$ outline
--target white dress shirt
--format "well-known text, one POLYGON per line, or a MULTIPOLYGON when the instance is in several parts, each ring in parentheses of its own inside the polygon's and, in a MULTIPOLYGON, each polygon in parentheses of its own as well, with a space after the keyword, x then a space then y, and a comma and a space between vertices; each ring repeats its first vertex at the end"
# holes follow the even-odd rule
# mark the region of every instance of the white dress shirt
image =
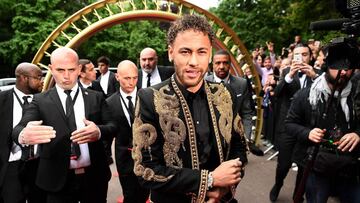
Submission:
MULTIPOLYGON (((300 86, 301 88, 305 88, 306 86, 306 74, 303 74, 300 78, 299 76, 300 86)), ((290 78, 289 73, 287 75, 286 73, 285 80, 287 83, 291 83, 294 79, 295 78, 290 78)))
POLYGON ((225 79, 220 79, 222 78, 217 77, 215 73, 213 73, 214 78, 214 82, 221 83, 223 80, 225 84, 229 84, 230 82, 229 77, 229 73, 225 79))
MULTIPOLYGON (((150 85, 152 86, 162 82, 157 66, 156 66, 152 73, 151 74, 150 81, 150 85)), ((143 69, 142 72, 142 88, 146 88, 147 86, 148 76, 147 78, 148 73, 146 73, 143 69)))
POLYGON ((131 125, 132 127, 131 119, 130 121, 130 116, 128 110, 127 111, 129 104, 129 99, 128 101, 127 96, 131 96, 132 97, 131 100, 134 106, 135 109, 136 95, 137 91, 137 87, 135 87, 135 88, 130 94, 126 94, 120 87, 120 93, 123 99, 123 100, 119 97, 122 107, 122 108, 127 119, 130 127, 131 125), (124 102, 125 100, 126 104, 124 102))
POLYGON ((105 74, 101 75, 100 82, 100 84, 105 94, 107 94, 108 89, 108 85, 109 79, 110 71, 107 71, 105 74))
MULTIPOLYGON (((29 104, 32 101, 33 95, 27 95, 25 94, 15 87, 14 88, 14 92, 17 94, 13 94, 13 128, 19 123, 22 117, 22 113, 23 109, 22 108, 22 104, 24 103, 23 96, 30 96, 28 99, 29 104), (20 98, 19 99, 22 103, 20 104, 16 96, 16 95, 20 98)), ((22 152, 20 146, 19 146, 13 142, 12 147, 10 151, 10 155, 8 160, 9 162, 21 160, 22 152)), ((37 145, 34 146, 35 153, 36 153, 37 147, 37 145)))
MULTIPOLYGON (((74 105, 75 120, 77 129, 80 129, 85 127, 84 121, 83 120, 85 117, 85 109, 84 100, 82 92, 80 87, 79 92, 74 105)), ((76 160, 70 160, 70 169, 73 169, 85 167, 90 165, 91 164, 89 151, 88 145, 89 144, 85 143, 83 144, 79 144, 80 149, 81 153, 80 157, 76 160)), ((65 114, 66 112, 66 100, 67 96, 63 89, 56 84, 55 86, 63 107, 65 114)), ((76 84, 72 89, 71 96, 73 100, 78 87, 79 87, 77 83, 76 84)), ((67 139, 70 139, 70 135, 69 138, 67 139)))

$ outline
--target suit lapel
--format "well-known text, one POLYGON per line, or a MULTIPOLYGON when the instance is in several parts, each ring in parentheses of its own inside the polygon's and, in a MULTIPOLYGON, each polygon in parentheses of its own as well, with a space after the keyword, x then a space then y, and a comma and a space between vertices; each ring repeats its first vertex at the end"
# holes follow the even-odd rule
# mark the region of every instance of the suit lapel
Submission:
POLYGON ((64 109, 61 102, 60 98, 55 87, 53 87, 53 88, 49 90, 49 95, 51 99, 52 99, 55 104, 55 105, 62 116, 62 117, 66 123, 67 121, 64 109))
POLYGON ((85 109, 85 118, 87 118, 88 120, 89 116, 90 103, 89 100, 89 95, 88 91, 84 88, 81 88, 81 90, 83 98, 85 109))

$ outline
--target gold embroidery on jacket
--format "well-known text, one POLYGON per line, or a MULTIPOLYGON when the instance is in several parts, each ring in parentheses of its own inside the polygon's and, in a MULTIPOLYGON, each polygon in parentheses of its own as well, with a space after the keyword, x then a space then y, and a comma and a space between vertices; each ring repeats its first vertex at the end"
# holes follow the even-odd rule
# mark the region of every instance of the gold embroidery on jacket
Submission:
POLYGON ((212 93, 212 98, 214 105, 218 111, 220 115, 218 121, 219 129, 221 133, 221 134, 225 139, 227 144, 230 144, 232 133, 231 135, 232 128, 233 110, 232 105, 233 105, 230 93, 229 92, 225 87, 223 84, 211 84, 211 88, 216 90, 216 91, 212 93))
POLYGON ((138 176, 142 176, 142 178, 148 181, 166 182, 174 176, 172 175, 167 177, 160 175, 156 175, 154 171, 150 168, 147 168, 142 165, 142 158, 143 160, 142 151, 143 149, 148 150, 151 159, 151 146, 155 141, 157 137, 157 133, 155 127, 152 125, 147 123, 143 123, 140 117, 139 111, 140 105, 138 98, 135 110, 135 115, 134 122, 132 127, 133 133, 133 142, 132 157, 134 160, 134 173, 138 176))
POLYGON ((247 141, 245 135, 244 127, 242 122, 242 118, 237 114, 234 120, 234 128, 235 132, 236 132, 240 135, 242 144, 245 146, 246 146, 246 150, 249 151, 249 149, 247 141))
POLYGON ((182 160, 178 157, 178 153, 181 144, 184 148, 184 141, 186 138, 186 128, 184 123, 179 117, 180 105, 178 100, 175 94, 171 95, 169 94, 170 88, 168 84, 158 91, 154 89, 154 99, 155 111, 158 113, 160 126, 163 133, 164 141, 163 150, 164 158, 166 165, 175 168, 182 168, 183 166, 182 160))

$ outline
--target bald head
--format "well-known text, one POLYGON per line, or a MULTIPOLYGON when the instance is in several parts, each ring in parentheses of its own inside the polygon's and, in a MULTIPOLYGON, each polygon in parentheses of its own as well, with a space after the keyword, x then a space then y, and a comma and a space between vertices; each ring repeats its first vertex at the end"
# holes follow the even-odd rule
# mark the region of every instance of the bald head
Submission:
POLYGON ((43 84, 42 81, 42 73, 40 69, 35 65, 31 63, 23 62, 18 65, 15 70, 16 80, 16 88, 26 94, 34 94, 40 92, 42 89, 43 84))
POLYGON ((124 60, 119 63, 117 67, 117 72, 116 77, 119 82, 121 90, 127 94, 129 94, 133 92, 136 86, 138 78, 138 71, 136 66, 132 61, 128 60, 124 60))
POLYGON ((140 53, 140 65, 142 69, 143 70, 147 73, 152 73, 153 71, 156 67, 157 63, 157 59, 158 59, 156 51, 154 49, 147 47, 148 48, 144 48, 140 53))
POLYGON ((49 66, 50 69, 52 74, 55 81, 58 86, 65 90, 69 90, 73 88, 77 82, 78 77, 80 74, 81 66, 79 63, 79 59, 77 54, 73 49, 65 47, 60 47, 62 48, 58 48, 52 52, 50 59, 51 63, 49 66))
POLYGON ((65 61, 65 60, 70 61, 77 61, 77 64, 79 60, 78 55, 73 49, 66 47, 61 47, 56 49, 52 52, 50 59, 51 64, 55 63, 60 60, 65 61))

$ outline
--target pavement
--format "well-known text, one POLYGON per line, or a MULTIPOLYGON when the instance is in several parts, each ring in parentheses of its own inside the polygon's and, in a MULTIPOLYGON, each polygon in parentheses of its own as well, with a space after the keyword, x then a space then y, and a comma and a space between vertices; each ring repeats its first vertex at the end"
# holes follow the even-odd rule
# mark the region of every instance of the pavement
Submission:
MULTIPOLYGON (((271 202, 269 199, 269 193, 275 181, 276 157, 271 160, 266 160, 276 151, 270 150, 265 156, 259 157, 252 154, 248 154, 249 163, 246 167, 245 176, 238 186, 235 196, 239 203, 266 203, 271 202)), ((284 184, 281 190, 278 198, 277 203, 292 203, 292 193, 293 193, 296 175, 296 171, 290 170, 284 182, 284 184)), ((110 165, 113 175, 109 183, 108 198, 108 203, 117 203, 118 198, 122 195, 121 187, 117 176, 115 164, 110 165)), ((336 203, 337 201, 331 199, 327 202, 332 203, 336 203)))

